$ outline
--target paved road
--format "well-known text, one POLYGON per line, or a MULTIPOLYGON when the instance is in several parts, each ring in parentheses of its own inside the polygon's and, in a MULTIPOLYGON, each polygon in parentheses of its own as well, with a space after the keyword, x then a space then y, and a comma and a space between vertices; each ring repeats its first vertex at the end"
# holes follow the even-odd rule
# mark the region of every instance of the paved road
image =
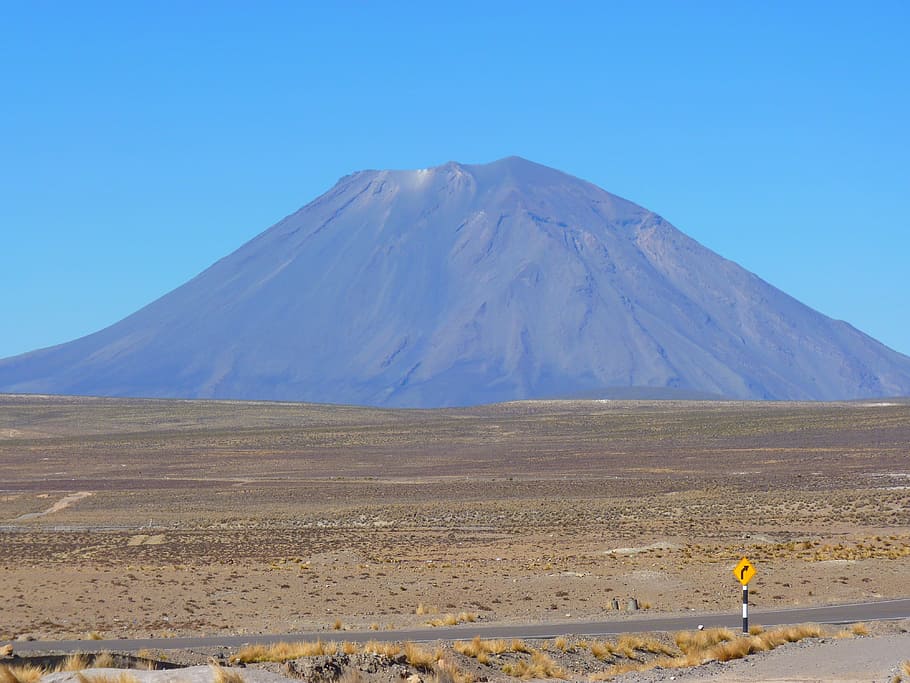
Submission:
MULTIPOLYGON (((15 653, 23 654, 28 652, 133 651, 144 649, 186 649, 234 647, 250 643, 266 644, 284 641, 340 640, 363 642, 370 640, 395 641, 464 640, 478 635, 484 638, 551 638, 559 635, 604 636, 635 632, 694 629, 700 624, 741 629, 741 615, 738 610, 729 614, 671 616, 658 618, 633 616, 601 622, 552 623, 525 625, 492 625, 470 624, 445 628, 424 628, 413 630, 346 632, 325 631, 264 635, 234 635, 156 639, 82 640, 14 642, 15 653)), ((910 619, 910 598, 874 602, 767 611, 754 608, 750 611, 750 623, 768 626, 809 622, 833 624, 894 619, 910 619)))

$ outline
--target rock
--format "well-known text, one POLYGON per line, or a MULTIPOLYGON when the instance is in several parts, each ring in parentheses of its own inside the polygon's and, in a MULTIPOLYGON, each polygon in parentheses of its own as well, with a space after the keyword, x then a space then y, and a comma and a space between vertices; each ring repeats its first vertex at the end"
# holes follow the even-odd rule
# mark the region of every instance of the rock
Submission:
POLYGON ((290 676, 301 679, 310 683, 327 683, 335 681, 341 677, 343 670, 350 662, 349 656, 343 654, 312 657, 303 657, 285 662, 284 671, 290 676))
POLYGON ((376 673, 385 669, 392 664, 391 660, 387 657, 383 655, 368 653, 357 655, 351 661, 360 671, 366 673, 376 673))

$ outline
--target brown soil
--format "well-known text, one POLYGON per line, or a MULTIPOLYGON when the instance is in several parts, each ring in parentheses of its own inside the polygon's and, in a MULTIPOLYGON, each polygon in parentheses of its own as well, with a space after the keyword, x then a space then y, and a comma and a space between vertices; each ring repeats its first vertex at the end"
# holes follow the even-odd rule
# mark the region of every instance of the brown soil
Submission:
POLYGON ((0 396, 0 638, 76 636, 94 631, 107 637, 211 633, 284 632, 324 628, 399 628, 466 611, 489 623, 603 618, 613 599, 637 598, 647 611, 738 610, 740 588, 729 572, 743 554, 759 569, 749 592, 756 605, 775 607, 903 596, 910 578, 910 405, 652 402, 532 402, 460 410, 400 411, 274 403, 156 401, 0 396))

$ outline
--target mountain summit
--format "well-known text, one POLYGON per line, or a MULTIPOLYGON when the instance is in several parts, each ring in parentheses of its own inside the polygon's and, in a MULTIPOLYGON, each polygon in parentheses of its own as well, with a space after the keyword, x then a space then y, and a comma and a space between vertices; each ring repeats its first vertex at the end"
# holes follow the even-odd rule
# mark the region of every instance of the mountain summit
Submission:
POLYGON ((567 174, 513 156, 485 165, 448 164, 414 171, 363 171, 342 178, 331 190, 269 229, 182 286, 116 324, 73 342, 0 361, 0 391, 120 396, 269 399, 416 407, 462 405, 530 398, 635 395, 711 395, 742 399, 841 399, 910 394, 910 360, 849 326, 816 312, 687 237, 656 214, 567 174))

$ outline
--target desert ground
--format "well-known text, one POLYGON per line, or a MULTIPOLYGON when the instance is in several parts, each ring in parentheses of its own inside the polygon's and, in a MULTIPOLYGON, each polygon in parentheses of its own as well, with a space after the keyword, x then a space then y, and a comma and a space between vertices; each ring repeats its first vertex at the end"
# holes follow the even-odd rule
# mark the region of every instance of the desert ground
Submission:
POLYGON ((324 629, 340 642, 346 629, 390 630, 452 620, 500 623, 587 620, 616 616, 635 597, 643 613, 738 612, 741 590, 730 570, 744 554, 758 569, 749 591, 754 609, 906 597, 910 583, 910 402, 790 403, 598 401, 534 401, 464 409, 410 411, 299 404, 0 396, 0 640, 291 632, 324 629))

